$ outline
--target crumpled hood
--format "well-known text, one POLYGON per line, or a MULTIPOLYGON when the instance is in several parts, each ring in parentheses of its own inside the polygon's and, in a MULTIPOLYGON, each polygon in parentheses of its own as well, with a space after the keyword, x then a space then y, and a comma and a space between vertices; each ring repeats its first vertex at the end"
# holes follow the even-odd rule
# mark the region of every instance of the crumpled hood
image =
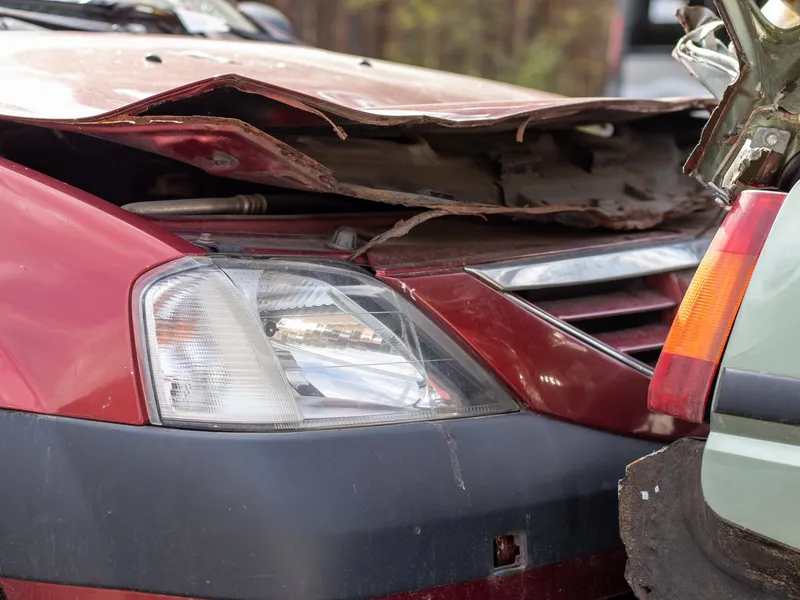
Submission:
MULTIPOLYGON (((582 170, 563 174, 553 187, 535 187, 540 177, 534 172, 537 161, 559 146, 526 133, 526 128, 546 122, 625 122, 646 116, 710 107, 707 99, 644 100, 612 98, 568 98, 502 83, 330 52, 314 48, 271 43, 218 41, 178 36, 37 32, 3 32, 0 55, 0 118, 95 136, 181 161, 214 175, 264 184, 434 210, 436 214, 507 214, 557 220, 578 226, 642 229, 703 207, 706 200, 679 179, 662 180, 678 158, 675 148, 643 139, 612 140, 609 148, 597 147, 598 164, 606 165, 609 151, 621 162, 605 174, 612 188, 594 191, 595 179, 582 170), (504 155, 522 152, 525 165, 496 163, 506 181, 500 181, 472 155, 451 160, 433 150, 423 136, 458 128, 470 128, 469 144, 504 155), (362 138, 364 125, 394 127, 390 135, 416 139, 414 144, 362 138), (335 132, 334 140, 302 138, 309 130, 335 132), (638 161, 637 173, 624 172, 626 161, 638 161), (371 164, 389 161, 377 176, 371 164), (401 182, 393 175, 405 164, 401 182)), ((545 175, 560 172, 547 167, 545 175)))
POLYGON ((210 89, 232 85, 253 92, 294 99, 315 108, 358 121, 391 124, 423 117, 453 125, 476 125, 529 116, 545 118, 601 109, 623 113, 658 113, 708 105, 706 100, 691 99, 649 100, 570 98, 487 80, 330 52, 314 48, 270 43, 218 41, 178 36, 37 32, 4 32, 0 53, 0 116, 34 119, 92 121, 122 114, 135 115, 157 102, 194 95, 210 89))

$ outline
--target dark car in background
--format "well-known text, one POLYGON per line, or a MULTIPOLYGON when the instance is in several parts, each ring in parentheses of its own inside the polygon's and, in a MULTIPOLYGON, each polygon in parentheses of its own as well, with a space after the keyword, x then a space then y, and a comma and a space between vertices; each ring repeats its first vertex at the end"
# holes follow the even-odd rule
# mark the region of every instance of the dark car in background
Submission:
POLYGON ((185 12, 186 8, 36 2, 2 9, 12 30, 0 33, 0 181, 0 367, 0 589, 7 600, 139 600, 169 596, 215 599, 514 598, 601 600, 626 593, 617 523, 617 483, 630 461, 698 428, 646 409, 646 391, 671 320, 718 220, 706 191, 680 173, 681 163, 704 123, 694 115, 706 102, 567 98, 518 87, 267 40, 263 28, 185 12))

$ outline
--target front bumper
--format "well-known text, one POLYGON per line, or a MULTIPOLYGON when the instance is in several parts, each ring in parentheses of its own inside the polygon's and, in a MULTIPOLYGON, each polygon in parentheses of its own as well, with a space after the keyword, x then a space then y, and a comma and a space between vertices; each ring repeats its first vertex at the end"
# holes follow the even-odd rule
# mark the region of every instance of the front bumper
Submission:
MULTIPOLYGON (((484 579, 495 576, 493 539, 509 532, 524 532, 528 570, 600 554, 620 546, 617 528, 617 484, 627 464, 657 447, 650 443, 592 430, 529 413, 370 428, 300 433, 232 433, 185 431, 154 427, 138 427, 0 411, 0 578, 193 597, 246 600, 311 598, 322 600, 372 598, 484 579)), ((587 599, 600 597, 622 582, 622 573, 612 568, 606 588, 587 586, 587 599)))

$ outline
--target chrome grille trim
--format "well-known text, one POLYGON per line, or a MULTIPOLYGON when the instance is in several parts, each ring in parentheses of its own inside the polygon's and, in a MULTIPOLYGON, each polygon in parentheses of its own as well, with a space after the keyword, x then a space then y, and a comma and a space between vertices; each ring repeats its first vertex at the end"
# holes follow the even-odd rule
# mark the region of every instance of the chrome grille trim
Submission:
POLYGON ((529 290, 597 283, 645 276, 698 267, 710 244, 710 238, 697 239, 600 252, 590 251, 518 260, 466 268, 466 270, 501 291, 529 290))

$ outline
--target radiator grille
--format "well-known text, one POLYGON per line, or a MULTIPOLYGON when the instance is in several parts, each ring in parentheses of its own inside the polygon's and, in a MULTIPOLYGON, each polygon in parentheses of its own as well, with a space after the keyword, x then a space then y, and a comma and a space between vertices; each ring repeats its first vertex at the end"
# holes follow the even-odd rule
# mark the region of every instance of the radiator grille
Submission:
POLYGON ((624 354, 652 367, 657 361, 676 311, 692 277, 695 269, 685 269, 676 272, 640 277, 632 277, 605 282, 516 291, 516 295, 545 312, 624 354))

